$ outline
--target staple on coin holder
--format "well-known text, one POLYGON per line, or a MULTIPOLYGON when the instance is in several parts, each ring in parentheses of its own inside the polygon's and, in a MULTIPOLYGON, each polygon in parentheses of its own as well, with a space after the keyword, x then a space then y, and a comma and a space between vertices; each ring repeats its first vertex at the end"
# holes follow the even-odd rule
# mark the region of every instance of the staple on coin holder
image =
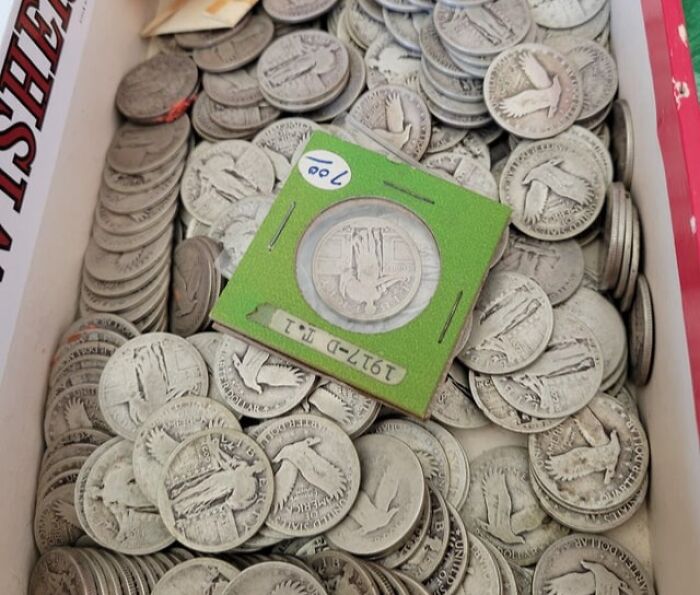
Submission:
MULTIPOLYGON (((419 217, 402 206, 382 198, 368 197, 358 197, 347 199, 323 211, 310 225, 299 241, 296 258, 296 276, 298 285, 305 300, 320 315, 329 322, 350 331, 370 334, 390 331, 405 325, 418 316, 429 303, 439 283, 441 268, 439 249, 430 229, 419 217), (360 309, 356 318, 349 314, 344 316, 338 308, 334 308, 323 294, 329 292, 334 295, 341 290, 343 272, 336 269, 341 260, 347 260, 347 250, 350 250, 351 259, 360 257, 351 243, 363 243, 363 232, 373 245, 384 269, 379 274, 389 278, 388 269, 400 269, 407 265, 394 260, 398 252, 407 250, 406 239, 415 245, 417 260, 414 272, 418 273, 417 283, 410 298, 397 299, 398 303, 387 316, 364 316, 360 309), (326 240, 340 250, 336 264, 319 256, 319 249, 326 240), (344 238, 344 245, 338 246, 337 239, 327 237, 345 223, 352 227, 349 231, 339 231, 344 238), (385 244, 385 233, 395 239, 390 252, 385 244), (331 265, 330 275, 322 269, 331 265), (405 237, 396 239, 396 233, 405 237), (330 277, 337 277, 337 281, 332 281, 330 277), (386 223, 386 227, 381 228, 382 223, 386 223), (337 282, 338 288, 332 287, 337 282)), ((408 276, 401 277, 395 275, 395 279, 386 279, 388 283, 405 284, 408 276)), ((411 291, 404 289, 406 295, 411 291)))

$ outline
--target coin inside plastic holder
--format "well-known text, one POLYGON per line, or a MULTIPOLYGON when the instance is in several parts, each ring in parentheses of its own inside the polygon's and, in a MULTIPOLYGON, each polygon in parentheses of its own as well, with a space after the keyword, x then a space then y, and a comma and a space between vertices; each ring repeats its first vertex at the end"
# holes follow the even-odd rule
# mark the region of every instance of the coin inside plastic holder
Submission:
POLYGON ((406 208, 382 198, 358 197, 346 200, 327 209, 316 218, 303 235, 298 246, 296 260, 296 274, 299 287, 308 304, 327 321, 348 331, 371 334, 390 331, 403 326, 418 316, 428 305, 438 285, 441 269, 439 250, 431 232, 422 220, 406 208))

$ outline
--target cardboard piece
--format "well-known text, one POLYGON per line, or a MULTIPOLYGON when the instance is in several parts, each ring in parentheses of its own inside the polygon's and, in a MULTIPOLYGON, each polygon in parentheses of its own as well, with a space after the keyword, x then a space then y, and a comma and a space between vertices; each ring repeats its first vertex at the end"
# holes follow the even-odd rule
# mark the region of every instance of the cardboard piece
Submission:
MULTIPOLYGON (((427 414, 429 403, 451 363, 463 329, 510 216, 510 209, 454 184, 321 132, 315 132, 211 314, 219 327, 252 342, 383 401, 393 407, 421 417, 427 414), (355 209, 373 202, 406 211, 428 229, 437 247, 440 264, 439 278, 426 306, 413 318, 391 330, 360 331, 356 321, 332 323, 318 303, 314 306, 308 298, 310 282, 300 287, 299 263, 311 264, 304 256, 304 235, 310 227, 336 211, 338 205, 355 209), (320 155, 329 163, 324 165, 316 159, 320 155)), ((354 252, 348 241, 343 258, 352 261, 354 252)), ((381 266, 389 266, 390 256, 385 256, 381 266)))

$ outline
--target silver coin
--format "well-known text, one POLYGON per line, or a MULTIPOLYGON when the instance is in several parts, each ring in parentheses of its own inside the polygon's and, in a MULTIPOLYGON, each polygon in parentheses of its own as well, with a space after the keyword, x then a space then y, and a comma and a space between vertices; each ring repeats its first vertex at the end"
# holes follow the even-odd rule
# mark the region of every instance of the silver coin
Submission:
POLYGON ((52 357, 51 364, 53 366, 60 362, 68 352, 78 345, 90 342, 99 342, 106 343, 115 347, 115 348, 120 346, 128 340, 118 333, 101 328, 93 328, 91 329, 84 329, 73 333, 67 336, 65 341, 61 344, 52 357))
POLYGON ((532 363, 543 353, 551 336, 554 323, 551 305, 545 293, 534 281, 516 273, 499 272, 489 276, 474 309, 475 316, 474 325, 466 346, 457 356, 460 361, 476 371, 495 374, 502 374, 520 369, 532 363))
POLYGON ((427 155, 443 152, 453 148, 460 143, 467 133, 466 130, 451 127, 443 125, 439 122, 433 122, 431 129, 430 142, 426 152, 427 155))
POLYGON ((177 205, 173 204, 168 211, 159 218, 155 222, 152 226, 142 231, 132 234, 114 234, 104 229, 98 224, 93 226, 92 236, 96 244, 103 249, 110 252, 129 252, 150 244, 156 240, 164 233, 172 229, 172 224, 177 211, 177 205))
POLYGON ((380 595, 374 582, 364 566, 351 556, 343 552, 334 550, 326 550, 315 553, 308 561, 311 567, 318 576, 330 595, 380 595))
POLYGON ((400 85, 418 91, 418 74, 420 67, 420 59, 409 50, 398 44, 390 33, 382 33, 374 39, 368 48, 365 55, 365 63, 367 67, 367 85, 370 90, 383 85, 400 85))
POLYGON ((502 595, 519 595, 518 588, 512 567, 517 565, 511 565, 500 551, 489 541, 483 539, 482 543, 487 548, 498 568, 502 595))
POLYGON ((574 237, 592 225, 603 207, 606 183, 597 165, 588 155, 580 144, 571 143, 565 139, 556 138, 536 142, 519 147, 510 156, 503 172, 500 183, 500 197, 503 202, 513 207, 512 222, 522 232, 537 239, 550 240, 562 240, 574 237))
POLYGON ((303 570, 295 565, 285 562, 269 561, 255 564, 244 570, 231 582, 222 595, 250 595, 254 593, 282 594, 287 593, 293 594, 300 593, 307 595, 326 595, 326 591, 320 582, 309 572, 303 570))
POLYGON ((549 517, 540 505, 530 484, 529 462, 527 448, 507 446, 488 450, 472 461, 471 467, 473 479, 467 500, 461 512, 467 526, 471 532, 494 545, 507 559, 521 566, 533 565, 549 545, 567 534, 568 530, 549 517))
POLYGON ((529 434, 544 431, 552 428, 562 422, 565 418, 544 419, 531 416, 516 409, 503 398, 494 385, 492 376, 476 373, 470 370, 469 375, 469 385, 475 401, 486 417, 495 424, 513 432, 529 434))
POLYGON ((187 395, 192 396, 203 396, 207 394, 208 376, 206 365, 195 348, 179 336, 164 333, 151 333, 131 340, 117 350, 106 366, 100 379, 99 392, 100 408, 114 431, 130 440, 135 440, 139 428, 153 412, 172 399, 187 395))
POLYGON ((483 102, 469 101, 463 101, 463 97, 456 99, 442 93, 440 89, 434 85, 431 81, 425 74, 425 67, 419 71, 418 77, 421 91, 429 100, 437 105, 443 110, 459 116, 476 118, 479 117, 489 117, 487 108, 483 102))
POLYGON ((422 8, 418 6, 410 0, 377 0, 378 3, 383 7, 393 11, 402 12, 417 12, 423 10, 422 8))
POLYGON ((135 482, 132 461, 132 444, 124 440, 117 440, 102 452, 96 451, 92 454, 99 453, 90 464, 84 485, 80 481, 76 486, 76 494, 80 501, 80 506, 84 514, 84 519, 90 529, 87 533, 102 546, 130 555, 141 555, 161 550, 174 541, 162 521, 157 508, 148 501, 135 482))
POLYGON ((275 495, 271 511, 266 521, 268 527, 290 537, 310 536, 325 532, 343 520, 353 506, 360 488, 360 463, 351 441, 337 425, 320 417, 302 414, 283 417, 266 426, 256 439, 272 462, 275 482, 275 495))
POLYGON ((274 36, 274 25, 268 16, 264 14, 256 14, 251 17, 243 28, 234 35, 215 45, 207 48, 197 49, 193 52, 193 58, 196 64, 204 71, 217 73, 231 71, 242 67, 256 59, 268 45, 274 36))
POLYGON ((408 589, 399 578, 395 576, 393 572, 390 571, 381 565, 374 562, 366 562, 374 572, 374 576, 378 576, 382 584, 390 595, 410 595, 408 589))
POLYGON ((387 32, 383 22, 383 18, 375 20, 365 11, 358 0, 349 0, 345 12, 345 22, 348 32, 354 41, 365 51, 375 39, 380 35, 387 32))
POLYGON ((612 105, 611 133, 612 135, 611 152, 615 166, 616 174, 616 179, 623 183, 628 189, 631 185, 634 163, 634 140, 632 119, 631 112, 629 105, 624 99, 618 99, 612 105))
POLYGON ((498 565, 488 548, 476 535, 468 532, 469 552, 469 563, 466 575, 464 581, 454 595, 469 595, 473 593, 478 593, 481 595, 499 595, 503 593, 501 583, 498 565))
POLYGON ((217 353, 215 372, 216 381, 226 405, 237 413, 256 419, 266 419, 278 416, 291 410, 301 402, 311 389, 315 376, 278 357, 233 337, 225 336, 217 353))
POLYGON ((361 483, 359 495, 348 516, 326 534, 329 542, 345 551, 361 555, 379 555, 388 553, 409 536, 420 519, 425 493, 425 485, 419 460, 403 442, 387 435, 364 435, 354 442, 360 459, 361 471, 361 483))
MULTIPOLYGON (((447 499, 449 494, 450 486, 450 466, 447 455, 439 439, 424 427, 415 422, 404 419, 385 419, 378 422, 370 429, 370 433, 391 436, 405 443, 418 458, 425 479, 447 499)), ((468 477, 462 480, 468 482, 468 477)))
POLYGON ((281 182, 285 181, 291 172, 293 158, 300 146, 304 146, 310 136, 318 127, 313 121, 303 118, 284 118, 270 124, 256 135, 253 140, 253 144, 263 150, 273 165, 276 179, 281 182))
POLYGON ((317 294, 325 304, 340 315, 353 320, 377 321, 391 317, 405 309, 416 294, 421 282, 421 260, 416 245, 403 228, 386 220, 369 217, 355 217, 343 221, 331 227, 318 242, 313 253, 312 278, 317 294), (359 262, 360 276, 366 270, 371 280, 371 267, 380 264, 379 255, 384 254, 375 284, 364 283, 348 270, 338 275, 338 268, 346 259, 344 254, 338 254, 337 246, 342 246, 359 262))
POLYGON ((258 104, 263 98, 257 79, 257 64, 252 65, 228 72, 220 73, 204 73, 202 77, 202 84, 206 93, 210 98, 218 103, 232 107, 244 107, 258 104))
POLYGON ((242 107, 230 107, 210 100, 205 103, 211 119, 215 124, 229 131, 235 135, 247 135, 251 131, 256 131, 272 122, 280 115, 280 111, 276 108, 271 106, 263 100, 254 105, 242 107))
POLYGON ((274 185, 274 170, 272 164, 262 150, 248 142, 237 140, 231 140, 212 144, 199 144, 191 154, 181 184, 181 193, 183 204, 188 211, 201 222, 210 225, 233 203, 245 197, 271 193, 274 185))
POLYGON ((46 552, 35 565, 29 580, 28 595, 43 595, 47 593, 57 593, 56 588, 66 588, 82 595, 97 595, 97 587, 88 567, 81 557, 76 549, 61 547, 46 552))
POLYGON ((241 139, 247 138, 255 133, 256 129, 234 131, 223 127, 216 123, 211 116, 211 105, 212 101, 206 93, 200 93, 196 100, 192 112, 192 120, 193 126, 197 133, 206 141, 210 143, 216 143, 224 140, 241 139))
MULTIPOLYGON (((153 188, 161 188, 161 185, 168 182, 176 172, 180 170, 189 149, 189 143, 185 142, 177 150, 175 154, 169 160, 154 168, 144 172, 133 174, 120 172, 109 165, 105 164, 102 177, 104 185, 113 193, 129 194, 129 195, 146 193, 153 188)), ((139 147, 136 152, 145 153, 139 147)))
POLYGON ((494 0, 468 8, 455 8, 445 3, 438 2, 433 13, 435 27, 443 42, 455 51, 470 55, 493 55, 522 42, 531 28, 532 20, 527 0, 494 0))
POLYGON ((328 381, 316 387, 310 395, 304 399, 294 412, 299 413, 306 413, 323 416, 339 425, 343 431, 353 438, 363 433, 376 418, 381 407, 379 402, 363 395, 351 388, 332 381, 328 381))
POLYGON ((651 372, 653 359, 655 335, 653 308, 650 288, 645 276, 640 274, 637 280, 635 293, 628 319, 628 326, 629 330, 631 381, 638 386, 643 386, 648 382, 651 372))
POLYGON ((581 288, 559 308, 564 311, 568 312, 576 317, 591 329, 600 347, 603 357, 603 380, 608 379, 624 360, 626 356, 627 336, 624 323, 618 311, 607 299, 597 292, 586 288, 581 288))
POLYGON ((71 545, 83 534, 83 530, 75 515, 74 502, 74 487, 71 483, 58 488, 41 501, 38 501, 33 524, 35 543, 41 554, 54 547, 71 545))
POLYGON ((624 202, 625 208, 624 234, 622 240, 623 245, 622 254, 622 260, 620 266, 620 270, 617 282, 612 289, 613 298, 619 299, 626 286, 629 277, 632 252, 632 240, 634 215, 636 208, 633 203, 630 194, 626 193, 624 202))
POLYGON ((62 356, 61 359, 56 361, 50 373, 49 384, 52 385, 62 376, 67 373, 72 373, 85 368, 103 365, 106 360, 102 358, 109 358, 117 348, 113 344, 100 341, 90 341, 92 342, 74 344, 69 347, 62 356))
POLYGON ((498 200, 498 187, 494 178, 490 171, 480 163, 460 152, 452 150, 438 153, 425 157, 422 162, 425 166, 434 171, 443 172, 452 178, 462 186, 492 200, 498 200))
POLYGON ((200 557, 177 565, 162 576, 151 595, 169 595, 173 593, 185 591, 195 593, 210 593, 219 595, 240 572, 236 567, 225 561, 213 558, 200 557))
POLYGON ((110 234, 128 236, 140 233, 153 228, 164 219, 171 223, 177 208, 177 193, 174 192, 159 202, 152 206, 126 214, 120 214, 111 211, 100 202, 97 206, 95 212, 95 226, 110 234))
MULTIPOLYGON (((398 549, 378 560, 383 567, 394 569, 408 561, 411 557, 417 553, 420 548, 423 541, 426 537, 431 523, 431 517, 430 494, 425 494, 422 515, 412 534, 404 541, 398 549)), ((430 486, 426 484, 426 489, 431 490, 430 486)))
POLYGON ((223 402, 223 400, 214 376, 214 372, 216 363, 216 354, 223 340, 223 334, 216 332, 201 332, 187 337, 187 340, 196 347, 206 364, 209 376, 209 380, 208 397, 215 400, 223 402))
POLYGON ((562 54, 551 48, 540 44, 523 44, 502 53, 491 64, 484 80, 484 90, 485 100, 494 119, 504 128, 510 132, 524 138, 539 139, 553 136, 569 128, 580 115, 583 103, 583 90, 581 80, 577 70, 562 54))
POLYGON ((152 170, 168 162, 175 160, 178 155, 178 151, 186 144, 190 130, 189 118, 185 116, 169 123, 147 126, 142 126, 128 122, 121 126, 117 131, 108 150, 106 158, 108 164, 116 170, 126 174, 138 174, 152 170))
POLYGON ((582 0, 573 4, 570 3, 565 0, 554 0, 546 3, 531 3, 533 16, 537 24, 542 26, 554 29, 564 29, 579 26, 593 18, 608 3, 607 0, 582 0))
POLYGON ((384 19, 383 14, 383 6, 374 0, 359 0, 359 3, 362 9, 373 19, 381 23, 384 19))
POLYGON ((596 135, 587 129, 580 126, 575 125, 559 136, 566 140, 580 143, 596 162, 608 186, 613 180, 613 163, 609 151, 596 135))
POLYGON ((222 251, 217 261, 218 266, 222 276, 230 279, 272 206, 273 200, 272 196, 251 196, 237 201, 220 213, 208 232, 208 237, 222 244, 222 251))
POLYGON ((225 40, 238 31, 247 23, 250 13, 248 13, 233 27, 177 33, 173 36, 177 45, 186 50, 192 50, 200 48, 210 47, 225 40))
POLYGON ((491 169, 491 161, 490 150, 486 142, 479 132, 473 131, 467 131, 463 139, 450 151, 463 154, 479 163, 488 169, 491 169))
POLYGON ((188 55, 160 53, 141 63, 131 70, 124 76, 117 89, 115 102, 118 110, 128 118, 136 121, 151 122, 159 121, 180 113, 186 109, 187 102, 194 94, 198 80, 198 70, 188 55))
POLYGON ((72 387, 62 392, 60 396, 55 398, 46 410, 44 420, 44 435, 46 443, 49 447, 62 434, 71 430, 86 429, 96 429, 109 433, 110 429, 100 410, 97 398, 97 384, 85 384, 72 387))
POLYGON ((345 89, 333 101, 322 107, 307 113, 308 118, 318 122, 323 122, 330 121, 349 109, 362 92, 364 90, 367 79, 367 73, 363 56, 356 48, 347 43, 345 45, 348 52, 350 62, 349 73, 349 78, 345 89))
POLYGON ((334 99, 342 92, 349 75, 349 57, 345 46, 333 36, 321 31, 306 30, 292 33, 275 41, 267 48, 258 61, 258 73, 260 89, 269 102, 274 105, 280 104, 288 108, 289 104, 306 106, 310 109, 321 106, 313 104, 321 99, 327 103, 334 99))
POLYGON ((575 37, 597 41, 603 45, 609 35, 609 28, 611 7, 609 2, 605 2, 600 10, 589 19, 579 25, 568 28, 547 28, 540 25, 539 28, 544 34, 545 40, 554 37, 575 37))
POLYGON ((59 344, 71 342, 71 338, 85 330, 104 329, 118 334, 128 339, 138 336, 138 330, 130 323, 119 316, 108 314, 98 314, 94 316, 79 318, 68 327, 59 340, 59 344))
POLYGON ((552 305, 556 305, 570 298, 577 290, 581 284, 584 273, 584 263, 582 251, 578 243, 573 240, 558 242, 547 242, 533 239, 518 233, 511 232, 507 249, 498 264, 494 267, 494 271, 506 271, 517 272, 533 279, 540 285, 547 295, 552 305))
POLYGON ((554 309, 554 329, 546 349, 538 359, 525 368, 506 375, 493 376, 493 380, 497 390, 506 401, 520 411, 541 418, 558 418, 578 412, 594 397, 601 384, 603 372, 603 357, 601 349, 592 331, 579 319, 560 309, 554 309))
POLYGON ((177 197, 177 185, 185 167, 185 160, 183 159, 169 176, 162 181, 146 189, 131 193, 126 193, 112 189, 103 181, 98 194, 99 204, 114 213, 127 215, 153 207, 162 202, 172 203, 177 197))
MULTIPOLYGON (((429 20, 421 29, 419 35, 419 42, 422 56, 432 68, 451 78, 460 79, 469 79, 469 76, 462 69, 457 66, 448 53, 443 44, 433 22, 429 20)), ((473 81, 474 88, 481 88, 481 81, 473 81)), ((483 91, 479 94, 483 97, 483 91)))
POLYGON ((447 457, 450 479, 449 487, 446 497, 447 502, 458 509, 462 506, 466 498, 470 483, 470 474, 469 465, 466 453, 462 445, 453 434, 437 423, 429 420, 422 422, 422 426, 438 439, 447 457))
POLYGON ((578 70, 583 89, 583 104, 579 119, 585 119, 594 116, 607 107, 614 98, 617 91, 618 83, 617 67, 613 58, 604 48, 594 41, 563 37, 557 37, 547 40, 547 44, 562 52, 578 70))
POLYGON ((431 403, 431 416, 440 423, 457 429, 474 429, 488 425, 488 420, 480 411, 475 402, 469 387, 467 374, 464 368, 458 363, 453 363, 449 370, 445 381, 438 390, 431 403))
POLYGON ((166 462, 158 492, 158 506, 166 526, 182 544, 196 550, 207 552, 227 551, 243 543, 255 534, 264 523, 273 501, 273 476, 270 462, 256 442, 241 432, 230 429, 210 429, 191 435, 173 451, 166 462))
POLYGON ((552 430, 531 436, 529 444, 530 462, 542 488, 553 498, 568 507, 584 512, 603 512, 618 508, 633 497, 644 481, 649 461, 649 447, 645 432, 638 418, 613 399, 603 395, 597 395, 587 407, 552 430))
POLYGON ((366 92, 356 102, 350 112, 350 116, 369 129, 378 139, 416 159, 420 159, 428 147, 430 138, 430 114, 425 103, 418 94, 402 86, 385 85, 366 92))
POLYGON ((467 129, 479 128, 491 122, 491 115, 487 113, 486 114, 472 115, 458 114, 445 109, 433 101, 429 97, 424 96, 426 105, 433 116, 445 124, 455 127, 459 127, 467 129))
POLYGON ((383 20, 388 30, 397 42, 404 47, 414 52, 420 52, 421 48, 419 40, 419 33, 422 27, 431 21, 430 14, 423 12, 399 12, 390 10, 383 8, 383 20))
POLYGON ((632 595, 653 595, 654 589, 652 581, 639 561, 625 548, 611 539, 602 536, 579 534, 573 534, 553 544, 543 555, 537 565, 533 579, 533 593, 568 593, 575 589, 600 591, 607 588, 611 593, 628 593, 632 595))
POLYGON ((225 428, 240 430, 240 425, 234 415, 222 404, 213 400, 199 397, 182 397, 169 402, 153 413, 140 428, 134 442, 133 455, 133 462, 135 479, 147 499, 156 505, 160 482, 160 478, 169 456, 188 437, 198 432, 209 429, 225 428))
POLYGON ((126 281, 137 277, 147 271, 169 247, 171 241, 172 231, 168 229, 152 243, 132 251, 121 253, 108 252, 98 246, 93 239, 89 243, 85 255, 85 267, 92 276, 103 281, 126 281))
POLYGON ((262 4, 265 11, 268 14, 277 22, 288 23, 301 23, 312 20, 326 13, 336 4, 337 0, 305 0, 301 2, 288 0, 263 0, 262 4))
POLYGON ((603 247, 604 253, 599 260, 600 268, 597 270, 601 289, 610 289, 615 285, 619 272, 619 267, 622 257, 622 236, 624 232, 624 209, 626 202, 624 186, 621 182, 614 182, 608 187, 606 199, 606 209, 603 233, 603 247))

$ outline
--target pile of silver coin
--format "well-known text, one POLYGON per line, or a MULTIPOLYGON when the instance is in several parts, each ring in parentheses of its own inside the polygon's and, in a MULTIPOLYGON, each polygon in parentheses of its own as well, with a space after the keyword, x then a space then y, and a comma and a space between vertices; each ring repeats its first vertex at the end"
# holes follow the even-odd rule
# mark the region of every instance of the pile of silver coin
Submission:
POLYGON ((232 29, 185 33, 157 40, 159 52, 126 74, 117 92, 116 108, 126 118, 108 150, 93 232, 85 257, 78 319, 59 340, 50 370, 44 425, 46 448, 39 473, 34 531, 41 557, 31 577, 30 594, 135 595, 179 593, 217 595, 554 595, 590 593, 653 594, 647 570, 626 547, 601 534, 628 522, 644 504, 648 486, 649 446, 637 406, 636 387, 647 383, 653 362, 654 329, 651 293, 643 271, 642 223, 630 189, 634 151, 631 111, 617 94, 617 70, 608 48, 609 0, 580 3, 515 0, 265 0, 232 29), (431 405, 430 420, 416 420, 239 339, 211 330, 210 312, 315 129, 386 153, 513 208, 512 220, 473 311, 472 325, 431 405), (464 447, 467 437, 482 436, 497 427, 500 446, 472 453, 464 447))

